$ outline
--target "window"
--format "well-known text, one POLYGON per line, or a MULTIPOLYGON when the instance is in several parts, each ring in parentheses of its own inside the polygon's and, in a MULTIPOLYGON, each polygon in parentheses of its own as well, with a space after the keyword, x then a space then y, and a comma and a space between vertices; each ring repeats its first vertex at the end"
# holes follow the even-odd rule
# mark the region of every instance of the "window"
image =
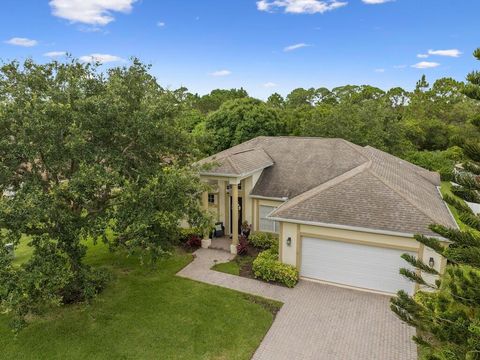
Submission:
POLYGON ((209 204, 215 204, 215 195, 213 194, 208 194, 208 200, 209 204))
POLYGON ((273 232, 278 233, 279 231, 279 226, 278 222, 268 219, 267 216, 277 208, 270 206, 265 206, 261 205, 260 207, 259 205, 259 219, 260 221, 259 226, 259 230, 262 231, 273 232))

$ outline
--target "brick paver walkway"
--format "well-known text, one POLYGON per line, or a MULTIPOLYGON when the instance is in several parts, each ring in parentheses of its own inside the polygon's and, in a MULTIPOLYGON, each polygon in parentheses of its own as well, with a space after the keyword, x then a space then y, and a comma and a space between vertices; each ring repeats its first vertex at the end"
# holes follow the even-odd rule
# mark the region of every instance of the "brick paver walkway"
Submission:
POLYGON ((254 355, 252 359, 285 360, 309 359, 319 360, 416 360, 416 345, 410 340, 415 331, 397 319, 389 308, 389 297, 301 280, 294 290, 253 280, 210 270, 215 262, 226 262, 233 256, 222 250, 198 249, 195 260, 176 275, 284 302, 272 326, 254 355))

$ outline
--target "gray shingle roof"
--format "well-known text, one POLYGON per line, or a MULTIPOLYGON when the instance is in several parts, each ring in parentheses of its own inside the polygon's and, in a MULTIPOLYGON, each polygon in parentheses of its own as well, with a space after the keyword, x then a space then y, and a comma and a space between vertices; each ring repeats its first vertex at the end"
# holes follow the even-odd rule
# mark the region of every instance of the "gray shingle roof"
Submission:
MULTIPOLYGON (((227 170, 228 166, 250 169, 256 166, 268 164, 268 158, 274 166, 267 165, 251 193, 253 195, 277 198, 287 197, 289 199, 270 216, 287 219, 391 231, 411 234, 416 233, 434 235, 428 228, 429 224, 436 223, 453 227, 457 226, 437 189, 440 184, 439 175, 371 147, 362 147, 341 139, 306 138, 296 137, 258 137, 216 155, 217 158, 228 158, 233 164, 220 165, 221 171, 227 170), (263 150, 265 156, 260 154, 257 150, 263 150)), ((212 162, 212 157, 203 161, 212 162)))
POLYGON ((261 170, 274 164, 273 160, 270 157, 261 147, 257 149, 238 149, 234 151, 224 152, 214 155, 208 158, 204 159, 197 163, 199 165, 210 164, 214 164, 212 168, 208 168, 201 173, 206 174, 213 174, 222 175, 239 176, 251 173, 258 170, 261 170))

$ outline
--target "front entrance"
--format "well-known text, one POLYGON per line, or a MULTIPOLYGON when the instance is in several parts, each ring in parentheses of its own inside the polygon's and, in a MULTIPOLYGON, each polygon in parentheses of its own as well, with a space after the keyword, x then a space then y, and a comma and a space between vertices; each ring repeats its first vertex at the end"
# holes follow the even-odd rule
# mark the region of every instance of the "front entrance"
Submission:
MULTIPOLYGON (((243 221, 242 216, 242 200, 243 200, 240 196, 238 199, 238 232, 240 235, 241 229, 241 225, 243 221)), ((232 198, 230 195, 230 232, 232 232, 233 227, 232 218, 233 220, 232 205, 232 198)))

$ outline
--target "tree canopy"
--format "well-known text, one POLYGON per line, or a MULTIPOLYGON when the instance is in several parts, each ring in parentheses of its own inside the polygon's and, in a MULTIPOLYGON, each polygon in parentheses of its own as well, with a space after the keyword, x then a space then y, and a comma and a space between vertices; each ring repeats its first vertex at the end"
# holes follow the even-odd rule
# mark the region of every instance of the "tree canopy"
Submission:
POLYGON ((152 261, 168 252, 175 242, 179 219, 187 219, 194 223, 203 222, 198 200, 203 188, 194 172, 187 168, 192 153, 190 135, 178 126, 178 117, 182 113, 176 94, 162 89, 148 72, 148 68, 135 59, 129 67, 114 68, 104 74, 95 66, 82 64, 75 60, 65 63, 53 62, 42 65, 29 60, 22 64, 11 62, 0 67, 0 192, 4 194, 0 199, 0 306, 7 311, 15 311, 20 325, 26 315, 50 305, 73 302, 90 298, 105 285, 104 273, 83 264, 86 248, 84 242, 87 238, 109 242, 112 247, 140 253, 152 261), (3 248, 6 243, 17 244, 25 236, 34 250, 32 257, 21 267, 14 267, 3 248))

